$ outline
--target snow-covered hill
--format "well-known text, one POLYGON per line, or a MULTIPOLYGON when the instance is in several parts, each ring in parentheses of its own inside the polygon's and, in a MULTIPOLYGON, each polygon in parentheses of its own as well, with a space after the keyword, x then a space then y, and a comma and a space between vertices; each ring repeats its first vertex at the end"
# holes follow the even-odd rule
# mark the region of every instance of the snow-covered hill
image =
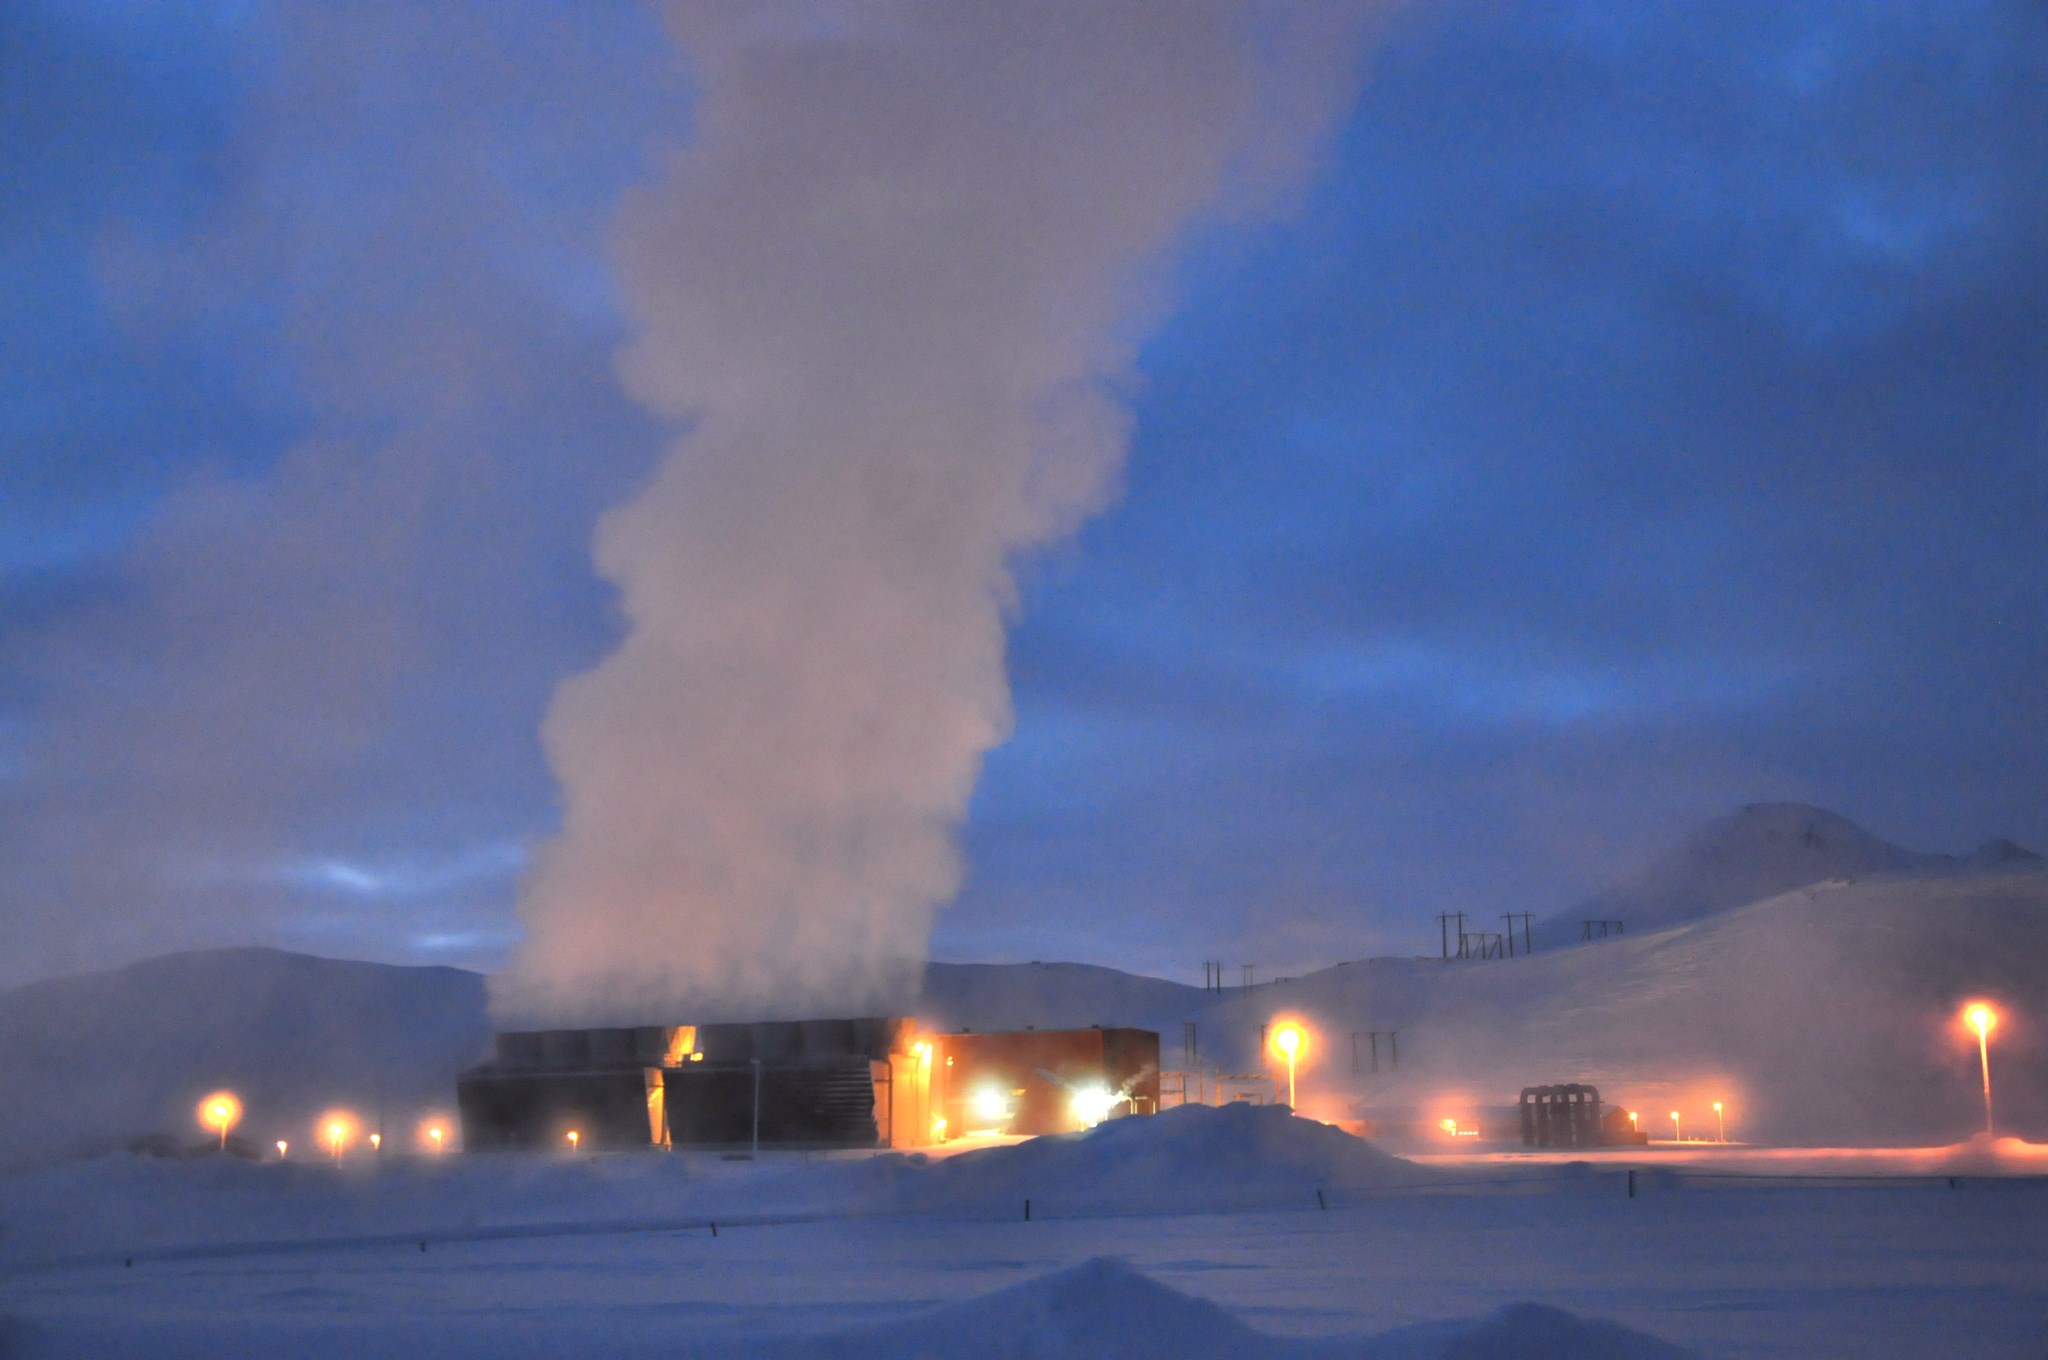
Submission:
POLYGON ((1584 919, 1620 919, 1629 933, 1647 933, 1761 900, 1800 887, 1837 880, 1860 881, 1874 877, 1943 876, 1979 871, 2004 872, 2043 867, 2041 857, 2007 840, 1992 840, 1967 857, 1915 852, 1893 844, 1824 809, 1795 803, 1756 803, 1699 827, 1666 855, 1566 914, 1536 923, 1537 944, 1552 948, 1578 942, 1584 919))
MULTIPOLYGON (((1299 1085, 1304 1109, 1331 1118, 1359 1107, 1414 1110, 1431 1121, 1510 1103, 1523 1085, 1589 1079, 1609 1097, 1659 1112, 1727 1104, 1740 1135, 1791 1141, 1951 1141, 1975 1127, 1973 1055, 1948 1028, 1958 1002, 1978 993, 2003 1001, 2009 1015, 1997 1038, 2001 1108, 2013 1131, 2047 1139, 2048 875, 2028 852, 1998 842, 1966 859, 1906 852, 1817 809, 1759 804, 1699 832, 1659 865, 1598 901, 1629 922, 1628 934, 1592 948, 1539 947, 1535 955, 1488 963, 1386 958, 1342 964, 1298 979, 1219 993, 1082 964, 930 965, 920 1015, 943 1029, 1138 1025, 1161 1033, 1164 1066, 1185 1065, 1184 1023, 1194 1023, 1201 1066, 1239 1072, 1272 1066, 1260 1036, 1282 1014, 1306 1019, 1314 1033, 1299 1085), (1383 1036, 1379 1073, 1370 1064, 1373 1031, 1383 1036)), ((483 978, 453 969, 393 967, 250 949, 174 955, 104 974, 53 980, 0 995, 0 1167, 167 1131, 193 1139, 192 1102, 216 1085, 242 1092, 252 1142, 302 1137, 319 1110, 340 1103, 372 1116, 381 1105, 399 1137, 425 1112, 448 1112, 456 1073, 485 1054, 490 1033, 483 978)))
POLYGON ((251 948, 173 954, 110 972, 47 980, 0 995, 0 1167, 164 1131, 197 1140, 193 1106, 204 1092, 224 1086, 240 1093, 250 1114, 242 1132, 260 1143, 296 1136, 329 1104, 345 1104, 370 1116, 382 1105, 394 1113, 449 1108, 455 1073, 478 1060, 490 1043, 482 976, 448 968, 402 968, 251 948))
POLYGON ((1966 997, 1993 997, 2005 1013, 1992 1056, 2005 1126, 2034 1138, 2048 1136, 2048 874, 2021 873, 1881 880, 1804 888, 1670 929, 1504 961, 1387 960, 1343 966, 1232 998, 1209 1016, 1214 1041, 1255 1042, 1258 1026, 1283 1013, 1305 1016, 1323 1041, 1303 1080, 1305 1108, 1324 1091, 1448 1117, 1511 1101, 1523 1085, 1577 1080, 1597 1083, 1606 1097, 1653 1111, 1654 1127, 1666 1131, 1671 1108, 1699 1122, 1718 1098, 1735 1114, 1734 1136, 1796 1142, 1948 1142, 1981 1126, 1975 1047, 1953 1022, 1966 997), (1399 1031, 1401 1069, 1352 1075, 1347 1035, 1377 1029, 1399 1031))

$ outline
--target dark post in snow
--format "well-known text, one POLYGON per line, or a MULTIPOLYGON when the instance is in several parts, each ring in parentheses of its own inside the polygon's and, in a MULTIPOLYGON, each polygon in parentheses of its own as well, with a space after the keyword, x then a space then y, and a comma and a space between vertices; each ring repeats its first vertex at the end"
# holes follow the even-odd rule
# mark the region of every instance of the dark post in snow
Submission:
POLYGON ((759 1150, 760 1116, 762 1068, 760 1059, 756 1057, 751 1060, 753 1068, 753 1078, 752 1143, 751 1155, 757 1159, 759 1150))
POLYGON ((1519 920, 1522 924, 1523 947, 1521 953, 1532 954, 1533 950, 1530 934, 1530 925, 1531 913, 1504 913, 1504 920, 1507 926, 1506 936, 1508 955, 1511 959, 1516 956, 1515 939, 1515 923, 1519 920))

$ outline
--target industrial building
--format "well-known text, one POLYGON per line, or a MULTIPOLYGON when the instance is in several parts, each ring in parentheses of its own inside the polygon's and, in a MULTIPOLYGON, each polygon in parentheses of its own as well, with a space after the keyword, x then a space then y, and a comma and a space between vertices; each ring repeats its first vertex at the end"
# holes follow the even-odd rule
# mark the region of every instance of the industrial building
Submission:
POLYGON ((466 1149, 573 1148, 584 1150, 688 1146, 817 1148, 920 1147, 971 1131, 1060 1132, 1126 1114, 1157 1112, 1159 1036, 1151 1031, 1116 1029, 920 1036, 907 1018, 858 1019, 506 1032, 497 1035, 495 1060, 460 1075, 457 1092, 466 1149))
POLYGON ((1085 1030, 960 1033, 941 1036, 934 1042, 941 1135, 987 1132, 1035 1135, 1075 1131, 1116 1116, 1157 1113, 1160 1099, 1160 1041, 1157 1032, 1132 1028, 1094 1028, 1085 1030))
POLYGON ((1525 1088, 1519 1098, 1521 1141, 1526 1146, 1545 1148, 1557 1147, 1588 1148, 1602 1145, 1601 1099, 1597 1087, 1587 1084, 1573 1083, 1525 1088))

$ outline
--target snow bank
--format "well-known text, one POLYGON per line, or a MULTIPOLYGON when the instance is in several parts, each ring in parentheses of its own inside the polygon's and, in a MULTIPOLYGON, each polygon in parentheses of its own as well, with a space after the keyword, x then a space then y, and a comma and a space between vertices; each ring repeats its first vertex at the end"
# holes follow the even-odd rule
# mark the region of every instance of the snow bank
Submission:
POLYGON ((374 1162, 364 1157, 341 1169, 313 1160, 255 1165, 226 1157, 181 1162, 118 1155, 0 1179, 0 1261, 109 1256, 216 1245, 390 1236, 456 1236, 516 1229, 911 1212, 1021 1217, 1023 1199, 1033 1199, 1035 1215, 1313 1205, 1316 1192, 1428 1183, 1432 1175, 1337 1130, 1268 1106, 1178 1109, 1157 1117, 1114 1120, 1085 1134, 1045 1138, 938 1159, 913 1154, 816 1160, 788 1154, 740 1164, 705 1154, 546 1157, 508 1154, 374 1162))
POLYGON ((754 1339, 742 1350, 716 1350, 699 1355, 743 1354, 793 1360, 890 1360, 965 1355, 991 1360, 1504 1360, 1686 1360, 1692 1353, 1609 1322, 1583 1319, 1563 1311, 1531 1304, 1514 1305, 1482 1318, 1407 1328, 1375 1337, 1345 1337, 1311 1340, 1277 1337, 1257 1331, 1214 1303, 1170 1289, 1115 1258, 1096 1258, 1018 1285, 901 1321, 815 1337, 764 1343, 754 1339))
POLYGON ((1320 1356, 1350 1356, 1360 1360, 1697 1360, 1696 1353, 1608 1321, 1582 1318, 1565 1311, 1531 1303, 1507 1306, 1479 1319, 1427 1324, 1388 1333, 1348 1349, 1345 1343, 1324 1343, 1310 1353, 1320 1356))
POLYGON ((1240 1104, 1222 1107, 1187 1106, 1153 1117, 1112 1120, 1082 1134, 1040 1138, 1011 1146, 964 1153, 937 1163, 897 1187, 896 1202, 907 1209, 970 1208, 1018 1213, 1027 1197, 1041 1214, 1127 1210, 1293 1206, 1313 1202, 1317 1190, 1384 1189, 1429 1183, 1433 1174, 1328 1125, 1294 1116, 1284 1107, 1240 1104))

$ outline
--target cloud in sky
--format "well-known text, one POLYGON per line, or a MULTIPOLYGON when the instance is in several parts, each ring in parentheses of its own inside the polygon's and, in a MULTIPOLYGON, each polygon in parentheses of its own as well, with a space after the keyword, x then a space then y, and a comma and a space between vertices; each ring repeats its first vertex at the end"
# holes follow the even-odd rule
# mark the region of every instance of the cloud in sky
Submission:
MULTIPOLYGON (((1920 848, 1961 849, 1990 833, 2041 841, 2048 765, 2048 240, 2048 18, 2025 0, 1934 6, 1409 3, 1393 11, 1334 156, 1285 223, 1207 229, 1177 275, 1175 312, 1138 354, 1125 501, 1025 576, 1010 657, 1016 734, 991 754, 967 821, 965 893, 937 927, 947 956, 1080 957, 1181 971, 1217 955, 1281 964, 1425 944, 1436 910, 1557 907, 1698 820, 1753 798, 1806 798, 1920 848)), ((607 253, 623 192, 656 176, 663 138, 690 134, 690 90, 652 12, 549 6, 84 6, 33 0, 0 17, 0 169, 5 179, 0 451, 0 908, 17 968, 37 972, 170 945, 260 938, 392 958, 471 939, 482 962, 509 936, 515 868, 451 883, 434 899, 342 893, 261 871, 280 864, 444 866, 549 832, 557 814, 535 733, 550 691, 617 641, 616 607, 586 559, 597 516, 644 485, 668 435, 618 388, 612 356, 630 328, 607 253)))

